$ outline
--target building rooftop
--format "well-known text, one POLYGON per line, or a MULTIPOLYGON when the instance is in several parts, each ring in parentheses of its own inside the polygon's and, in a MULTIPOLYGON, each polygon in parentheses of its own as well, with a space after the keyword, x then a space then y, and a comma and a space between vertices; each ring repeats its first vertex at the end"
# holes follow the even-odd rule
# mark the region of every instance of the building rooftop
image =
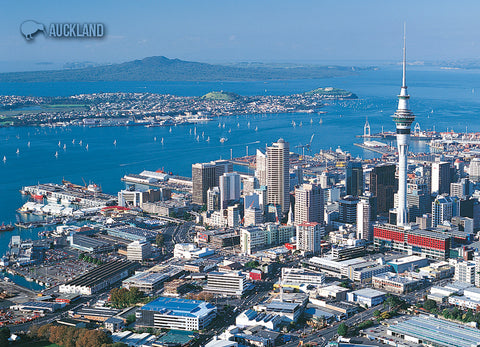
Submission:
POLYGON ((395 259, 388 261, 389 264, 394 265, 399 265, 406 264, 412 262, 420 261, 427 258, 414 255, 410 256, 395 259))
POLYGON ((143 306, 142 310, 156 311, 168 315, 177 316, 200 317, 206 314, 211 310, 215 309, 215 306, 209 303, 203 301, 183 299, 162 297, 160 297, 155 300, 143 306))
POLYGON ((480 330, 475 328, 428 316, 421 316, 417 317, 413 317, 405 321, 395 325, 391 325, 387 330, 400 334, 420 338, 425 343, 440 346, 450 347, 448 346, 466 347, 477 346, 480 339, 480 330))
POLYGON ((363 288, 365 289, 361 289, 351 292, 356 295, 364 297, 371 298, 383 295, 385 295, 385 293, 377 290, 368 288, 363 288))

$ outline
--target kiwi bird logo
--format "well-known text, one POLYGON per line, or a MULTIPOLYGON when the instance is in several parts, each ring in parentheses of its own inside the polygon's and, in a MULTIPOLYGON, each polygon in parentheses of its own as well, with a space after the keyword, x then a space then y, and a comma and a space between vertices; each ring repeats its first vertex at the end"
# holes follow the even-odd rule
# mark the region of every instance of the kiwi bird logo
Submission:
POLYGON ((20 30, 22 34, 25 38, 27 40, 32 40, 34 37, 38 32, 43 32, 46 36, 46 33, 44 25, 33 20, 28 20, 23 22, 20 26, 20 30))

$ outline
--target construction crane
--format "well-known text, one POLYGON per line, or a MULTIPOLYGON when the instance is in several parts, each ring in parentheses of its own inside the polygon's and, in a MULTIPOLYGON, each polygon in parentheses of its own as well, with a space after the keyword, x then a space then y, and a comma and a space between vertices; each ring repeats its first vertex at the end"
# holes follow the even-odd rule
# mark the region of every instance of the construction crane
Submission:
POLYGON ((305 147, 307 150, 311 150, 311 146, 313 139, 315 135, 316 134, 312 134, 311 138, 309 143, 304 145, 301 144, 297 146, 294 147, 297 148, 302 148, 302 158, 304 158, 305 154, 305 147))

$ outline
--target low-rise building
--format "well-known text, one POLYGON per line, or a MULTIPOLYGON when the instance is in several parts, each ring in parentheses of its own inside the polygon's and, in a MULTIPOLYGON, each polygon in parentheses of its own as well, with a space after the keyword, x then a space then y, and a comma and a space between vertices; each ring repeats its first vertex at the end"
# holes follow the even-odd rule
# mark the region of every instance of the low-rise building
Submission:
POLYGON ((196 330, 201 330, 207 327, 216 316, 216 307, 209 303, 201 301, 172 298, 160 297, 155 300, 145 305, 140 309, 136 311, 136 325, 140 327, 147 327, 169 329, 174 329, 191 331, 196 330))
POLYGON ((316 272, 303 268, 282 268, 282 272, 281 287, 291 287, 298 288, 303 285, 311 285, 318 286, 322 285, 325 281, 325 274, 320 272, 316 272))
POLYGON ((414 278, 405 276, 400 276, 394 273, 389 272, 387 273, 380 274, 372 277, 372 283, 374 288, 386 290, 386 291, 397 294, 403 294, 417 289, 423 285, 423 281, 419 279, 414 278))
POLYGON ((282 319, 279 315, 273 314, 260 313, 249 309, 244 311, 236 317, 236 327, 243 328, 251 326, 255 326, 259 325, 271 330, 276 330, 278 326, 282 321, 282 319))
POLYGON ((357 303, 361 305, 370 307, 375 306, 382 303, 385 299, 386 295, 385 293, 377 290, 365 288, 366 289, 362 289, 347 293, 347 301, 357 303))
POLYGON ((244 293, 247 288, 246 277, 243 273, 239 271, 231 272, 218 272, 214 271, 209 273, 207 277, 207 285, 204 289, 206 292, 228 296, 237 296, 241 297, 244 293))

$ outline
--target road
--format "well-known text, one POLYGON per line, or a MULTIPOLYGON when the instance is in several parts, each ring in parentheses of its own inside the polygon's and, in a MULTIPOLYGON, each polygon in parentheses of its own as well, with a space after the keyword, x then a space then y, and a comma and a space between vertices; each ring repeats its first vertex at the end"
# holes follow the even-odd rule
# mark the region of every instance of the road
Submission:
MULTIPOLYGON (((316 332, 304 338, 300 338, 305 344, 309 342, 315 342, 324 347, 337 333, 338 324, 341 322, 336 322, 334 325, 324 329, 319 332, 316 332)), ((373 317, 373 312, 381 306, 375 306, 357 314, 343 321, 341 321, 348 325, 353 325, 361 321, 367 320, 373 317)), ((295 347, 298 345, 299 341, 293 341, 283 346, 295 347)))

